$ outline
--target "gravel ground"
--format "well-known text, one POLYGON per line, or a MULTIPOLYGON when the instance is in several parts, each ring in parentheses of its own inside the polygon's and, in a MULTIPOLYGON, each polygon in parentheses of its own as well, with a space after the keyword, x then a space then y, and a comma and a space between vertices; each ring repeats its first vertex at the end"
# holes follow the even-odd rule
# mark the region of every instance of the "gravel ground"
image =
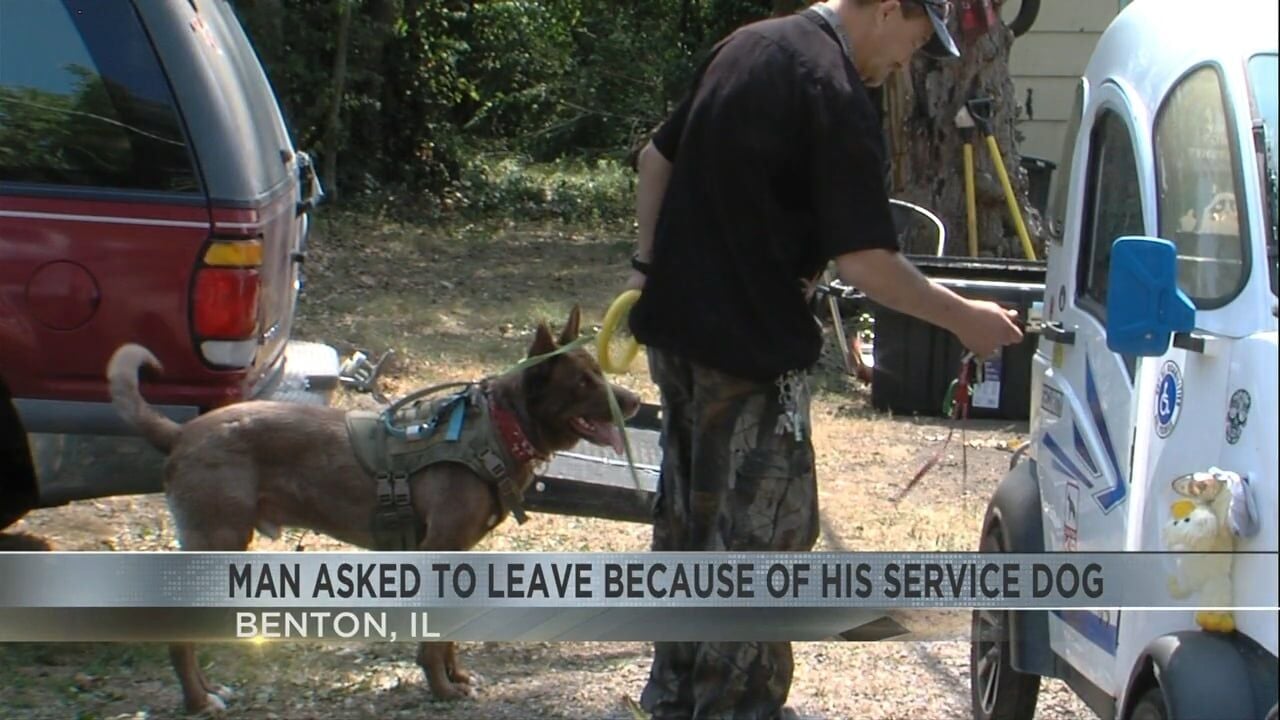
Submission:
MULTIPOLYGON (((223 644, 204 648, 202 656, 212 677, 238 689, 231 717, 256 719, 466 718, 504 720, 519 718, 632 719, 625 700, 638 697, 648 670, 649 646, 641 643, 585 643, 539 644, 463 643, 463 660, 485 679, 475 699, 455 704, 433 703, 408 645, 272 644, 261 646, 223 644)), ((972 546, 983 500, 993 484, 989 477, 1007 461, 1007 453, 993 448, 1018 436, 999 424, 969 433, 969 482, 960 478, 959 458, 949 456, 903 504, 888 500, 943 433, 932 424, 858 415, 845 407, 823 401, 817 409, 825 532, 819 550, 961 550, 972 546)), ((800 643, 795 646, 797 668, 790 704, 807 718, 937 720, 969 717, 968 642, 958 633, 949 639, 928 642, 800 643)), ((38 720, 177 717, 180 698, 163 648, 150 645, 70 645, 0 646, 0 708, 4 717, 38 720)), ((59 550, 176 550, 164 502, 155 495, 97 500, 33 513, 13 530, 39 536, 59 550)), ((539 515, 521 529, 505 523, 481 547, 490 550, 644 550, 648 527, 588 519, 539 515)), ((1036 717, 1045 720, 1075 720, 1093 716, 1059 681, 1044 683, 1036 717)), ((350 549, 314 534, 305 540, 308 551, 350 549)), ((258 540, 254 549, 291 550, 293 536, 276 541, 258 540)))
MULTIPOLYGON (((308 261, 309 283, 298 333, 334 343, 344 352, 356 347, 399 350, 402 357, 385 382, 389 396, 434 381, 491 373, 519 356, 535 318, 562 319, 572 302, 582 302, 588 321, 598 319, 622 280, 590 268, 625 266, 630 240, 555 229, 467 229, 447 233, 356 216, 322 221, 308 261), (513 271, 511 257, 523 258, 513 271)), ((237 690, 230 717, 263 720, 398 718, 632 720, 629 700, 638 697, 648 671, 649 646, 643 643, 461 644, 462 661, 485 679, 475 699, 452 704, 433 703, 409 645, 271 643, 206 645, 201 656, 210 677, 237 690)), ((900 504, 892 499, 946 435, 946 427, 935 422, 872 413, 867 392, 841 379, 825 378, 813 412, 824 525, 819 550, 967 550, 975 548, 984 505, 1026 425, 975 421, 967 433, 968 474, 962 474, 959 433, 942 463, 900 504)), ((806 718, 874 720, 944 720, 969 717, 968 637, 962 622, 916 624, 930 632, 930 641, 798 643, 790 704, 806 718)), ((134 719, 180 717, 180 694, 161 645, 0 645, 0 720, 134 719)), ((58 550, 176 550, 167 510, 159 496, 98 499, 35 512, 9 531, 41 538, 58 550)), ((537 514, 523 527, 505 522, 478 549, 501 551, 640 551, 647 548, 648 526, 537 514)), ((1036 719, 1077 720, 1094 716, 1059 682, 1043 684, 1036 719)), ((296 535, 274 541, 259 539, 253 549, 292 551, 296 535)), ((657 400, 642 369, 622 382, 657 400)), ((306 539, 306 550, 349 549, 313 534, 306 539)), ((17 549, 23 538, 0 536, 0 548, 17 549)))

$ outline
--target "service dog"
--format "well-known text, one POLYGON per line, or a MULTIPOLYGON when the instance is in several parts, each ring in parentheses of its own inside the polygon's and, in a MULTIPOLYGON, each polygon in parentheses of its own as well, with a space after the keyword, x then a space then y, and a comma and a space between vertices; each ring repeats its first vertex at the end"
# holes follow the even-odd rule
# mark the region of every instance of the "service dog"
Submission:
MULTIPOLYGON (((373 480, 357 460, 343 409, 266 401, 249 401, 222 407, 180 425, 156 411, 141 397, 139 375, 144 365, 162 373, 158 359, 144 347, 128 344, 115 351, 107 370, 112 400, 119 413, 166 456, 164 489, 181 548, 188 551, 239 551, 248 548, 256 531, 275 538, 283 527, 309 529, 362 548, 376 548, 370 521, 378 506, 373 480)), ((620 386, 609 385, 595 359, 579 347, 485 382, 485 391, 494 406, 514 417, 532 458, 514 463, 513 479, 522 492, 533 479, 535 464, 582 441, 621 448, 621 432, 612 421, 606 388, 611 387, 625 418, 639 410, 639 397, 620 386)), ((443 463, 426 467, 408 478, 414 520, 421 519, 421 551, 463 551, 471 548, 510 514, 491 484, 461 464, 443 463)), ((203 676, 193 643, 173 643, 169 650, 188 712, 223 710, 230 692, 203 676)), ((421 643, 417 656, 433 695, 442 700, 472 695, 472 676, 459 665, 452 642, 421 643)), ((529 357, 550 354, 579 337, 580 312, 576 306, 557 340, 545 322, 537 326, 529 357)))

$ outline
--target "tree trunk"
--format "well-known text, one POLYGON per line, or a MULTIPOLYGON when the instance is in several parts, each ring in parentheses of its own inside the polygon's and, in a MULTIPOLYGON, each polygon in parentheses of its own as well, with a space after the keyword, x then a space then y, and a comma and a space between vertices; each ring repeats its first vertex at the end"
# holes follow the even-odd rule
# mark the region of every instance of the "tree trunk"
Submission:
POLYGON ((332 89, 329 112, 325 131, 323 177, 329 188, 329 192, 335 202, 338 198, 337 163, 341 139, 341 110, 345 95, 349 38, 352 12, 350 0, 336 0, 339 17, 335 52, 332 89))
POLYGON ((253 50, 256 50, 268 70, 275 67, 284 57, 284 7, 283 0, 237 0, 236 7, 243 23, 253 41, 253 50))
POLYGON ((357 42, 357 70, 360 74, 364 95, 379 102, 373 113, 366 109, 360 114, 359 121, 365 141, 364 147, 381 148, 386 146, 388 133, 397 129, 387 127, 385 108, 395 107, 395 98, 388 97, 387 68, 389 61, 388 47, 395 37, 397 23, 404 17, 403 3, 398 0, 370 0, 364 5, 371 28, 362 45, 357 42))
MULTIPOLYGON (((986 141, 978 130, 959 130, 955 116, 970 98, 987 97, 992 99, 991 125, 1036 255, 1042 258, 1043 246, 1040 220, 1027 199, 1027 183, 1016 141, 1017 98, 1009 75, 1008 60, 1013 34, 1001 22, 969 43, 956 33, 963 50, 960 60, 937 61, 919 56, 907 70, 892 79, 885 92, 887 136, 893 162, 892 181, 894 196, 930 209, 940 217, 947 229, 946 255, 969 255, 963 155, 964 143, 973 143, 977 228, 979 255, 990 257, 1023 257, 1023 251, 986 141)), ((918 232, 905 244, 908 252, 932 252, 918 232)))

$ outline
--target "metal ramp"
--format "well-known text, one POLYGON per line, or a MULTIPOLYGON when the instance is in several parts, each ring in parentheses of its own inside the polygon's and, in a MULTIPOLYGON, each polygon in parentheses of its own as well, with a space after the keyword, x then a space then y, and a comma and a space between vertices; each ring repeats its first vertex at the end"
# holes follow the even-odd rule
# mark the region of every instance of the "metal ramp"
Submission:
POLYGON ((658 426, 658 406, 646 405, 626 427, 636 466, 635 479, 631 475, 625 455, 615 454, 612 449, 581 442, 571 450, 556 454, 525 493, 524 506, 531 511, 644 523, 651 523, 651 512, 661 461, 658 426))

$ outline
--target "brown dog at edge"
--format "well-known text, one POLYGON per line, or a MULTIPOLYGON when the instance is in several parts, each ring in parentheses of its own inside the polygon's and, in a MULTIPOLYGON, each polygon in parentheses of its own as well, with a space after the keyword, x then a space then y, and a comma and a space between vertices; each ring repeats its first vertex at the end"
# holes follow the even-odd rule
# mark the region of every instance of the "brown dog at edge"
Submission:
MULTIPOLYGON (((374 548, 371 520, 377 506, 374 483, 359 464, 350 445, 343 409, 253 400, 221 408, 179 425, 154 410, 140 395, 138 373, 144 364, 160 371, 158 359, 139 345, 124 345, 112 356, 107 373, 114 406, 149 442, 167 454, 164 489, 183 551, 241 551, 248 547, 256 531, 275 538, 283 527, 307 528, 363 548, 374 548)), ((540 460, 573 446, 580 440, 620 447, 621 434, 611 420, 604 376, 597 362, 580 347, 489 383, 495 404, 513 413, 540 460)), ((425 522, 423 551, 461 551, 470 549, 506 516, 491 484, 457 463, 431 465, 410 478, 413 509, 425 522)), ((171 644, 170 653, 188 712, 221 711, 230 692, 205 678, 191 643, 171 644)), ((472 694, 471 676, 459 666, 452 642, 421 643, 416 657, 436 698, 453 699, 472 694)), ((557 342, 545 323, 539 324, 529 355, 542 355, 578 338, 580 312, 575 306, 557 342)), ((625 417, 633 416, 640 404, 637 395, 614 384, 612 388, 625 417)), ((522 491, 532 481, 534 460, 521 464, 517 477, 522 491)))

